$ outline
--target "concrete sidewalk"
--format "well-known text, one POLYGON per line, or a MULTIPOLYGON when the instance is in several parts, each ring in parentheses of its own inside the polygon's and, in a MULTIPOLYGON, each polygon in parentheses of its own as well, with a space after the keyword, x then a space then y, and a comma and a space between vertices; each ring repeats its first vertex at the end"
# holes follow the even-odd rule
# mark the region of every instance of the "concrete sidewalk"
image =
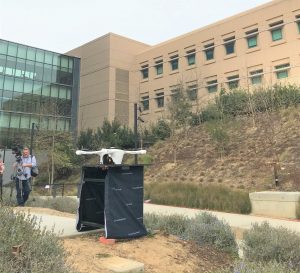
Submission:
MULTIPOLYGON (((252 224, 256 223, 259 224, 266 221, 273 227, 284 227, 292 231, 298 232, 300 234, 300 220, 278 219, 259 216, 228 213, 203 210, 186 208, 168 206, 145 203, 144 206, 144 213, 152 213, 164 215, 177 214, 187 216, 191 218, 194 217, 198 213, 205 212, 209 212, 217 217, 218 219, 226 221, 231 227, 235 228, 246 229, 250 229, 252 224)), ((40 213, 36 213, 30 212, 31 216, 36 216, 38 220, 41 220, 41 227, 45 227, 48 231, 53 229, 58 236, 63 237, 79 236, 87 233, 104 231, 100 229, 86 232, 78 232, 76 229, 76 217, 72 218, 68 217, 58 216, 40 213)))
POLYGON ((79 236, 84 234, 91 233, 96 233, 101 231, 104 229, 100 229, 82 232, 78 232, 76 229, 76 217, 73 218, 60 216, 52 215, 47 214, 30 212, 30 215, 36 217, 38 222, 40 221, 41 227, 41 228, 45 228, 50 231, 53 230, 55 234, 62 238, 67 237, 79 236))
POLYGON ((145 203, 144 206, 144 213, 152 213, 165 215, 176 214, 183 215, 192 218, 198 213, 205 212, 209 212, 217 217, 218 219, 226 221, 231 227, 235 228, 246 229, 250 229, 252 224, 256 223, 259 224, 266 221, 273 227, 284 227, 292 231, 298 232, 300 235, 300 220, 280 219, 271 218, 259 216, 228 213, 203 210, 186 208, 175 207, 145 203))

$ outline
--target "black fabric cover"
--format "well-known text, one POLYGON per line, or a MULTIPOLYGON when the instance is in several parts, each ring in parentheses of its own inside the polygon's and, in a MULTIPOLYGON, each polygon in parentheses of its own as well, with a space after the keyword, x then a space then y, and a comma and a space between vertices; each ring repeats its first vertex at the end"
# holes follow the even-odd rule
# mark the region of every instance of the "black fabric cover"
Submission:
POLYGON ((143 224, 143 165, 126 166, 120 165, 114 166, 110 166, 105 169, 100 167, 83 167, 82 174, 82 183, 80 195, 77 224, 77 230, 80 231, 89 229, 98 228, 104 225, 105 229, 106 238, 112 238, 116 239, 125 238, 133 238, 143 236, 148 234, 143 224))

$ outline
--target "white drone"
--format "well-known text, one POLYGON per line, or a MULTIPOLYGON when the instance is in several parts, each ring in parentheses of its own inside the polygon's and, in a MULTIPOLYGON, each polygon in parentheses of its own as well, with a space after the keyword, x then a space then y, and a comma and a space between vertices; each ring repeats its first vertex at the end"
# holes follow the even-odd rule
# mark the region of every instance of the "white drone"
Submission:
POLYGON ((119 149, 111 148, 109 149, 102 149, 98 151, 89 151, 77 150, 76 153, 78 155, 90 155, 95 154, 99 155, 100 159, 100 164, 103 164, 103 159, 104 155, 108 155, 112 159, 115 164, 121 164, 124 154, 131 154, 135 155, 142 154, 146 154, 146 150, 128 151, 119 149))

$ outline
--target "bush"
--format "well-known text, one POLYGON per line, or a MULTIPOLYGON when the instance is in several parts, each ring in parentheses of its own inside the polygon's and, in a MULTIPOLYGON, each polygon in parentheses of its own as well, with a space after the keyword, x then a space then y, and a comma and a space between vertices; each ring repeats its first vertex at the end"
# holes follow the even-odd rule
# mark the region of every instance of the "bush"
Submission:
POLYGON ((0 272, 7 273, 13 272, 16 273, 23 273, 27 272, 34 273, 46 273, 51 272, 64 273, 71 272, 65 264, 65 254, 62 243, 56 235, 52 232, 41 229, 37 220, 29 215, 22 213, 15 212, 11 209, 6 207, 0 207, 0 272), (12 252, 13 246, 17 246, 20 245, 20 252, 14 255, 12 252))
POLYGON ((298 203, 296 207, 296 218, 299 219, 300 219, 300 199, 299 197, 298 203))
POLYGON ((220 220, 216 217, 209 213, 200 213, 202 214, 197 214, 190 224, 186 229, 184 234, 184 238, 194 241, 200 245, 210 244, 221 250, 237 255, 238 251, 237 244, 235 240, 235 237, 229 225, 223 221, 220 220))
POLYGON ((237 262, 233 270, 232 270, 221 271, 217 273, 295 273, 299 272, 292 269, 282 264, 276 262, 262 263, 237 262))
POLYGON ((174 214, 174 215, 164 215, 151 214, 148 213, 144 214, 144 223, 147 228, 151 230, 159 230, 167 233, 170 234, 181 237, 184 233, 187 227, 191 222, 191 221, 188 217, 174 214))
POLYGON ((258 261, 263 262, 269 262, 274 261, 285 264, 294 269, 300 269, 300 236, 296 233, 289 230, 283 227, 277 228, 270 227, 268 223, 264 222, 262 225, 254 224, 250 230, 244 233, 244 242, 243 249, 245 258, 249 261, 256 262, 258 261))
POLYGON ((219 249, 233 254, 237 254, 237 246, 234 235, 231 230, 229 225, 219 220, 214 216, 208 213, 197 214, 195 218, 189 219, 188 217, 180 215, 167 215, 145 214, 144 217, 144 223, 147 228, 151 230, 158 230, 177 236, 181 237, 186 240, 196 241, 195 242, 200 245, 212 245, 219 249))
POLYGON ((167 205, 180 206, 192 208, 208 209, 213 210, 246 214, 251 213, 251 205, 249 195, 247 192, 239 191, 235 191, 220 185, 200 185, 189 183, 172 182, 174 183, 157 183, 145 184, 145 195, 147 199, 151 199, 153 203, 167 205))

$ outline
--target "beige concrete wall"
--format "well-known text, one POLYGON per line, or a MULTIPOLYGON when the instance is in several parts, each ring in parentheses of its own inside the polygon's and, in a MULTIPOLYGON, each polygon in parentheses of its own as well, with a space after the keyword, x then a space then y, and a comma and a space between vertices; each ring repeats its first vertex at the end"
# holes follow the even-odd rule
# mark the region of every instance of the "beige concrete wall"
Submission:
POLYGON ((81 70, 78 121, 78 131, 85 130, 89 128, 94 129, 101 126, 104 120, 107 119, 111 121, 115 118, 128 125, 131 107, 133 110, 133 105, 130 101, 130 93, 131 91, 129 78, 131 73, 130 69, 134 62, 136 54, 149 47, 148 45, 136 41, 111 33, 101 37, 68 52, 68 53, 81 58, 81 70))
POLYGON ((296 209, 298 205, 298 201, 300 200, 300 192, 254 192, 249 194, 252 208, 252 214, 258 215, 262 215, 266 216, 287 218, 296 219, 296 209))
POLYGON ((78 120, 79 131, 89 128, 95 129, 100 126, 105 117, 112 121, 115 117, 125 124, 133 125, 133 104, 140 101, 142 96, 149 95, 150 110, 143 112, 143 118, 147 124, 167 115, 166 105, 171 96, 171 89, 179 83, 186 87, 196 84, 198 85, 198 100, 194 102, 194 110, 202 107, 218 93, 208 93, 207 82, 214 80, 218 80, 218 91, 223 87, 228 89, 228 77, 238 75, 240 86, 246 90, 253 90, 257 88, 270 86, 276 83, 300 83, 300 34, 295 20, 300 16, 300 0, 276 0, 266 4, 183 35, 154 46, 150 46, 112 33, 103 36, 68 52, 81 58, 81 81, 78 120), (272 43, 270 25, 283 20, 283 39, 272 43), (277 80, 274 70, 276 65, 289 63, 288 78, 277 80), (258 46, 248 49, 246 37, 247 32, 258 28, 258 46), (253 86, 250 82, 250 72, 263 68, 263 79, 261 84, 253 86), (235 52, 229 55, 225 54, 224 40, 234 36, 235 43, 235 52), (204 52, 205 46, 214 42, 214 60, 206 61, 204 52), (165 99, 165 107, 157 108, 156 94, 164 91, 165 99), (170 58, 177 54, 179 58, 179 69, 171 72, 170 58), (196 54, 196 63, 188 66, 186 55, 190 50, 194 50, 196 54), (155 65, 158 60, 162 60, 164 69, 163 74, 156 76, 155 71, 155 65), (149 78, 143 80, 141 76, 141 67, 146 64, 149 66, 149 78))
POLYGON ((139 80, 135 85, 135 91, 141 95, 150 94, 150 110, 144 113, 144 118, 148 121, 154 121, 166 111, 162 109, 157 109, 155 98, 155 90, 163 89, 166 97, 170 96, 170 86, 181 83, 186 86, 195 81, 199 87, 198 94, 199 98, 198 105, 204 104, 215 95, 209 94, 206 87, 209 80, 218 79, 218 90, 222 87, 227 87, 227 76, 239 75, 241 88, 254 89, 249 82, 249 73, 254 70, 263 69, 263 79, 262 86, 269 86, 277 83, 300 83, 300 36, 295 21, 296 15, 300 15, 300 0, 281 0, 272 2, 205 27, 163 43, 157 45, 138 55, 135 67, 136 75, 139 80), (271 41, 270 24, 283 20, 283 39, 276 42, 271 41), (275 78, 274 66, 290 62, 289 77, 280 81, 275 78), (249 50, 245 36, 247 31, 258 28, 258 46, 249 50), (224 39, 235 36, 235 54, 225 55, 224 39), (215 46, 215 59, 207 62, 204 53, 204 46, 213 42, 215 46), (196 64, 188 67, 186 58, 187 50, 195 49, 196 55, 196 64), (171 72, 169 61, 173 54, 179 54, 179 70, 171 72), (156 76, 154 67, 156 59, 162 59, 164 63, 164 73, 160 76, 156 76), (149 64, 149 76, 148 80, 142 80, 140 71, 143 64, 149 64))

